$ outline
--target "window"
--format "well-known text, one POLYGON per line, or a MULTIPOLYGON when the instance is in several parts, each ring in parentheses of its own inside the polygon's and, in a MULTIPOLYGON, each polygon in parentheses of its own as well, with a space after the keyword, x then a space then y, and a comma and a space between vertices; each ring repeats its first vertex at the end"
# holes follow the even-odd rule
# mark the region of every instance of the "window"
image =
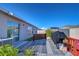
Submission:
POLYGON ((9 38, 13 37, 11 38, 17 38, 19 41, 19 24, 16 22, 12 21, 8 21, 7 25, 8 23, 7 33, 7 37, 9 38))

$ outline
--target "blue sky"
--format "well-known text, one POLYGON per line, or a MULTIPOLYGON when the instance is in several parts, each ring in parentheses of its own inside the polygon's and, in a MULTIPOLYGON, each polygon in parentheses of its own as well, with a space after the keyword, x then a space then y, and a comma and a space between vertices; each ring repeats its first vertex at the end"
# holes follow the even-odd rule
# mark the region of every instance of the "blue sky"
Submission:
POLYGON ((44 28, 55 27, 61 27, 65 25, 78 25, 79 23, 79 4, 63 4, 65 3, 61 4, 52 3, 50 4, 42 4, 38 3, 34 4, 30 4, 24 3, 26 4, 19 4, 21 3, 17 4, 19 3, 13 4, 10 3, 9 5, 9 3, 5 4, 1 3, 3 4, 0 3, 0 7, 4 8, 10 11, 11 12, 12 12, 17 16, 30 23, 35 25, 40 28, 44 28))

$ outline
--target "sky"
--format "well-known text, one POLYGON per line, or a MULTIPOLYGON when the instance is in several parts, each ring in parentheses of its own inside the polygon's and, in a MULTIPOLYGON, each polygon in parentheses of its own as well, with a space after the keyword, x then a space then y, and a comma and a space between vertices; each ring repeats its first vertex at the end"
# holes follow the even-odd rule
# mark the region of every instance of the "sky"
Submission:
POLYGON ((79 25, 79 4, 72 4, 64 3, 66 4, 62 3, 64 4, 58 3, 46 3, 48 4, 44 3, 40 3, 42 4, 38 3, 34 4, 35 3, 29 4, 31 3, 14 3, 16 4, 12 3, 0 3, 0 8, 3 8, 13 13, 17 16, 25 21, 26 21, 40 28, 44 28, 57 27, 61 27, 67 25, 79 25))

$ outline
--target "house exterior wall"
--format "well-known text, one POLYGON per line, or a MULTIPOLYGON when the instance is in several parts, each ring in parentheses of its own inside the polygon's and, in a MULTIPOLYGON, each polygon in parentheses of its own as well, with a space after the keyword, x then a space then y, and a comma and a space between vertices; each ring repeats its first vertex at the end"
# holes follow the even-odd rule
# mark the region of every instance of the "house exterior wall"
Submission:
POLYGON ((37 34, 45 34, 46 32, 46 30, 37 30, 37 34))
POLYGON ((1 12, 0 13, 0 36, 4 38, 7 38, 7 24, 8 20, 11 20, 20 24, 20 28, 19 37, 20 40, 23 40, 32 36, 32 32, 29 31, 27 27, 28 27, 28 24, 25 23, 20 21, 19 20, 9 16, 1 12), (24 27, 23 25, 24 23, 24 27))
POLYGON ((59 31, 59 29, 51 29, 53 33, 54 32, 59 31))
POLYGON ((72 38, 79 39, 79 28, 71 28, 70 31, 70 37, 72 38))
POLYGON ((59 31, 64 33, 68 38, 69 36, 69 29, 59 29, 59 31))
POLYGON ((24 26, 22 23, 20 26, 20 40, 24 40, 33 36, 32 32, 29 30, 28 31, 28 27, 25 23, 24 26))
POLYGON ((33 34, 37 34, 37 30, 39 29, 35 28, 32 27, 32 32, 33 34))
POLYGON ((0 13, 0 38, 7 38, 7 20, 5 16, 0 13))
POLYGON ((20 25, 19 38, 20 40, 24 40, 30 37, 32 37, 32 31, 31 33, 28 29, 29 25, 23 22, 16 20, 18 19, 9 18, 10 20, 14 20, 14 21, 19 23, 20 25))

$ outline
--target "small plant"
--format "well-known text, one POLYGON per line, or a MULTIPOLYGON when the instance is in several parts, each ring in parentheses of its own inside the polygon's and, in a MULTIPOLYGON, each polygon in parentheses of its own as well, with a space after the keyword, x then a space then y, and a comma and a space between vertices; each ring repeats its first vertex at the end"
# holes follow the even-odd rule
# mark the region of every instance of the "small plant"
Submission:
POLYGON ((47 37, 51 37, 52 33, 53 32, 49 29, 46 30, 46 35, 47 37))
POLYGON ((34 53, 33 49, 27 48, 29 49, 26 49, 24 54, 27 56, 33 56, 34 54, 34 53))
POLYGON ((20 51, 16 48, 15 48, 8 44, 0 46, 0 56, 17 56, 18 55, 18 51, 20 51))

